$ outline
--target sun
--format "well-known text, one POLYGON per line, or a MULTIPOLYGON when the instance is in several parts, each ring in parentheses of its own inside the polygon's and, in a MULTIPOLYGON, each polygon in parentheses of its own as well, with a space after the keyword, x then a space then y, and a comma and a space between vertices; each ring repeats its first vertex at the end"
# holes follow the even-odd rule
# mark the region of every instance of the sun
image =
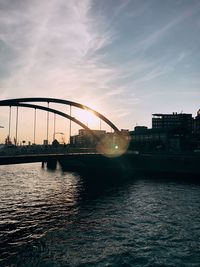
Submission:
POLYGON ((76 119, 80 120, 83 123, 90 128, 94 129, 97 128, 100 123, 100 119, 97 117, 90 111, 77 109, 74 113, 76 119))

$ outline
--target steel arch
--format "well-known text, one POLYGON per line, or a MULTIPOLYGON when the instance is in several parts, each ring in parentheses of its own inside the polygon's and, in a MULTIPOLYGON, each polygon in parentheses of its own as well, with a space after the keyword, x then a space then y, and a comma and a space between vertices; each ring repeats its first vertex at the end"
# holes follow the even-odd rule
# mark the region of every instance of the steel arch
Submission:
POLYGON ((72 106, 85 110, 87 110, 93 113, 93 114, 101 119, 108 125, 117 133, 119 134, 120 132, 118 128, 108 119, 103 115, 100 113, 89 107, 76 102, 71 101, 67 100, 60 99, 54 98, 48 98, 37 97, 33 98, 21 98, 11 99, 1 100, 0 102, 0 106, 16 106, 20 104, 22 102, 45 102, 50 103, 65 104, 71 106, 72 106))
MULTIPOLYGON (((23 107, 35 109, 39 109, 42 110, 56 114, 66 118, 74 122, 79 125, 98 140, 99 140, 99 137, 88 127, 76 118, 72 117, 69 115, 55 109, 38 105, 31 104, 19 103, 13 103, 12 106, 23 107)), ((5 103, 4 104, 0 104, 0 106, 10 106, 5 103)))

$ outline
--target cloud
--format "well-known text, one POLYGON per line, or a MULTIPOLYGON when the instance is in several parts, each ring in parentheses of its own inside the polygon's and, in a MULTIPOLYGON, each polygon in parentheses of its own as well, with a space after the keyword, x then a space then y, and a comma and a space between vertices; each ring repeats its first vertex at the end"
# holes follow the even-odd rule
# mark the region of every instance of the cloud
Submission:
POLYGON ((114 12, 114 16, 116 16, 116 17, 120 15, 125 9, 126 11, 127 6, 130 4, 130 0, 124 0, 122 1, 115 7, 114 12))
POLYGON ((199 37, 193 29, 194 16, 197 28, 198 22, 196 16, 199 11, 199 3, 195 1, 184 5, 170 4, 164 17, 158 12, 162 6, 159 1, 142 2, 138 1, 114 1, 116 5, 112 5, 113 1, 73 0, 34 0, 22 0, 14 1, 0 1, 0 54, 1 58, 0 73, 0 90, 1 98, 41 96, 63 98, 76 101, 92 106, 110 118, 114 115, 116 119, 122 117, 121 122, 128 124, 128 115, 130 122, 135 115, 133 109, 148 109, 145 105, 149 99, 153 101, 148 106, 155 104, 157 92, 179 88, 184 84, 182 80, 184 72, 185 83, 195 91, 199 84, 198 71, 195 79, 188 74, 198 67, 198 54, 194 52, 193 47, 190 43, 194 43, 198 46, 199 37), (175 35, 176 29, 184 39, 191 40, 188 45, 175 35), (145 15, 152 22, 149 26, 145 24, 145 15), (147 97, 155 92, 155 98, 147 97), (167 79, 171 73, 173 79, 167 79), (182 24, 187 26, 187 30, 183 28, 182 24), (189 66, 187 70, 183 66, 189 66), (120 108, 120 112, 114 112, 120 108))
POLYGON ((108 88, 108 84, 114 77, 115 69, 103 62, 103 56, 99 51, 108 45, 112 42, 112 32, 104 29, 100 21, 96 20, 91 11, 93 2, 89 0, 76 1, 72 0, 66 1, 62 0, 54 1, 45 0, 43 1, 34 1, 22 2, 24 5, 15 6, 15 8, 10 10, 10 1, 5 7, 0 20, 1 24, 0 29, 0 39, 3 43, 6 50, 10 50, 13 55, 10 59, 7 54, 4 59, 4 63, 9 62, 4 66, 6 69, 6 75, 2 73, 2 77, 0 87, 0 92, 9 97, 42 95, 51 96, 58 96, 59 93, 64 98, 75 97, 74 92, 80 96, 90 91, 90 95, 100 94, 97 88, 108 88))
MULTIPOLYGON (((56 1, 50 0, 38 1, 19 1, 20 4, 12 6, 10 1, 5 2, 1 9, 0 24, 0 40, 4 48, 2 69, 0 71, 1 80, 0 85, 0 92, 9 97, 42 95, 61 96, 67 98, 76 98, 74 92, 79 95, 86 95, 100 99, 104 93, 108 97, 114 95, 120 95, 129 89, 124 89, 117 83, 124 82, 124 88, 132 76, 132 82, 129 82, 133 85, 150 81, 173 70, 173 62, 164 65, 162 59, 152 61, 146 58, 139 58, 132 55, 137 52, 147 49, 160 40, 164 35, 167 32, 177 24, 195 12, 194 7, 188 10, 156 30, 144 39, 136 43, 132 50, 133 53, 129 60, 118 62, 115 65, 108 61, 109 55, 105 55, 103 50, 115 41, 115 29, 106 24, 104 17, 94 12, 94 2, 89 0, 76 1, 72 0, 65 1, 61 0, 56 1)), ((115 14, 126 12, 130 4, 129 0, 120 2, 115 8, 115 14)), ((179 55, 177 62, 183 60, 186 56, 185 52, 179 55)), ((136 8, 140 8, 144 9, 144 4, 136 8)))
POLYGON ((133 46, 131 50, 132 54, 136 54, 139 52, 143 52, 150 48, 154 45, 159 43, 166 35, 170 33, 174 27, 181 23, 185 20, 190 18, 192 16, 199 12, 200 6, 199 2, 195 4, 191 4, 188 8, 187 6, 182 12, 178 13, 176 17, 168 18, 168 22, 162 25, 158 24, 157 28, 153 28, 153 32, 149 33, 150 34, 145 33, 145 37, 134 45, 133 46))
POLYGON ((113 89, 106 93, 106 96, 113 96, 120 95, 125 92, 125 89, 123 88, 116 88, 118 89, 113 89))

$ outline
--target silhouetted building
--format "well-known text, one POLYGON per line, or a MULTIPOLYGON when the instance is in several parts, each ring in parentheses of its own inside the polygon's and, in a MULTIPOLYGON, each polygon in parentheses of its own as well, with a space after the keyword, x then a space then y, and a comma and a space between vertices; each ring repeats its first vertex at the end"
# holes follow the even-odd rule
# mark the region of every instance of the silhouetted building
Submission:
POLYGON ((145 151, 147 152, 152 151, 173 151, 188 150, 189 146, 188 137, 185 133, 181 133, 180 131, 168 129, 148 129, 147 127, 142 129, 136 128, 130 132, 131 139, 130 146, 131 151, 132 150, 145 151))
POLYGON ((193 131, 194 135, 200 136, 200 108, 197 113, 197 115, 194 119, 193 124, 193 131))
POLYGON ((179 114, 174 112, 175 113, 169 114, 153 114, 152 123, 152 129, 178 129, 182 131, 191 132, 192 130, 192 123, 193 121, 192 114, 180 113, 179 114))
MULTIPOLYGON (((73 146, 78 147, 86 147, 88 148, 95 147, 97 143, 97 139, 86 130, 84 129, 80 129, 78 133, 78 135, 71 136, 70 140, 70 144, 73 146)), ((106 133, 106 131, 102 130, 92 130, 94 133, 98 138, 102 138, 106 133)))
POLYGON ((54 139, 52 143, 52 146, 57 147, 60 145, 57 139, 54 139))
POLYGON ((147 127, 143 126, 136 126, 134 129, 134 131, 130 131, 131 140, 129 148, 132 150, 143 151, 148 151, 163 150, 167 147, 168 139, 168 134, 166 130, 162 131, 159 129, 148 129, 147 127))
POLYGON ((193 121, 192 114, 179 113, 174 113, 170 114, 153 114, 152 123, 152 129, 148 129, 147 127, 143 126, 136 126, 134 130, 130 132, 131 137, 131 141, 130 148, 135 150, 146 151, 183 151, 190 150, 192 145, 191 146, 192 140, 192 129, 193 121))
POLYGON ((134 129, 136 133, 140 134, 139 135, 146 132, 148 129, 148 127, 144 126, 136 126, 134 129))
POLYGON ((88 131, 84 129, 80 129, 78 133, 78 135, 71 136, 70 141, 70 145, 74 147, 81 148, 92 148, 96 149, 97 145, 101 143, 108 146, 113 147, 123 145, 126 143, 128 144, 130 140, 129 130, 127 129, 121 129, 120 134, 120 136, 118 133, 114 132, 107 132, 104 130, 92 130, 93 132, 97 137, 97 138, 89 133, 88 131), (122 136, 124 137, 122 138, 118 138, 122 136))
POLYGON ((192 139, 191 141, 193 150, 197 150, 195 149, 199 150, 200 148, 200 110, 198 110, 197 115, 193 120, 193 126, 192 139))

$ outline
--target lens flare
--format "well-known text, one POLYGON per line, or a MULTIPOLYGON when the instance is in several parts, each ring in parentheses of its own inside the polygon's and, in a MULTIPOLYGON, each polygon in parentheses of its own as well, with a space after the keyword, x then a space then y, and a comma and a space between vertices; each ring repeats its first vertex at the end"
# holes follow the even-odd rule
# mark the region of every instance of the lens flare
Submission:
POLYGON ((102 154, 106 156, 107 157, 118 157, 125 153, 127 151, 129 144, 130 139, 128 135, 112 134, 108 135, 106 135, 97 145, 97 152, 102 154))

